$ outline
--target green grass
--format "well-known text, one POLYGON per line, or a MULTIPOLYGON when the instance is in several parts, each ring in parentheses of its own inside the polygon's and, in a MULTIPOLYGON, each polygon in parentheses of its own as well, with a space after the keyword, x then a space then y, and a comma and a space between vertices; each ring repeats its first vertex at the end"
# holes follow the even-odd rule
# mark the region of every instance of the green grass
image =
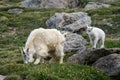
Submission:
MULTIPOLYGON (((99 70, 94 68, 94 67, 85 66, 76 64, 68 63, 65 62, 64 64, 52 63, 53 64, 46 63, 37 65, 31 64, 23 64, 22 56, 21 55, 19 49, 10 49, 6 48, 6 50, 4 47, 4 50, 0 50, 0 74, 4 75, 8 75, 6 79, 4 80, 24 80, 22 79, 29 80, 69 80, 67 79, 72 80, 97 80, 95 79, 100 80, 110 80, 108 76, 99 70)), ((68 57, 67 55, 66 57, 68 57)))
POLYGON ((57 63, 47 64, 43 64, 35 65, 31 64, 27 65, 21 64, 16 63, 18 64, 10 63, 12 64, 7 64, 1 67, 0 68, 0 74, 9 75, 6 79, 6 80, 10 80, 18 78, 22 78, 19 80, 23 80, 21 79, 25 78, 25 80, 69 80, 67 79, 72 80, 110 80, 108 76, 102 72, 92 67, 79 65, 77 64, 66 63, 62 64, 61 65, 57 63))
POLYGON ((120 48, 120 39, 119 38, 117 39, 107 39, 105 42, 105 47, 108 48, 113 48, 117 47, 120 48))
POLYGON ((119 0, 115 0, 115 2, 107 2, 107 4, 109 4, 113 6, 120 7, 120 1, 119 0))
MULTIPOLYGON (((4 75, 8 75, 6 79, 4 80, 110 80, 108 76, 99 70, 93 67, 86 66, 75 64, 65 62, 65 63, 61 65, 57 63, 48 64, 48 63, 36 65, 32 64, 25 65, 23 62, 22 57, 18 48, 24 46, 26 40, 31 30, 41 27, 46 28, 48 27, 45 24, 46 20, 48 19, 57 12, 69 12, 67 13, 83 11, 85 10, 81 9, 40 9, 32 10, 19 7, 16 6, 19 5, 14 1, 18 1, 19 4, 19 1, 21 0, 10 0, 12 1, 8 3, 12 5, 15 4, 15 6, 0 8, 0 74, 4 75), (24 10, 24 12, 20 14, 15 14, 9 13, 6 11, 13 8, 20 8, 24 10)), ((120 9, 118 6, 119 3, 114 3, 115 7, 107 8, 102 8, 100 9, 87 11, 88 13, 92 18, 92 25, 103 29, 106 32, 106 36, 105 47, 110 48, 119 47, 120 49, 120 25, 119 27, 120 20, 120 16, 119 11, 120 13, 120 9), (109 26, 104 23, 109 22, 113 24, 113 26, 109 26)), ((64 62, 70 56, 76 53, 77 52, 70 52, 65 55, 64 62)), ((89 44, 89 40, 87 35, 83 33, 83 37, 88 40, 88 46, 89 44)), ((4 4, 4 2, 0 2, 0 4, 4 4)))
MULTIPOLYGON (((1 38, 0 43, 1 41, 0 47, 3 48, 11 46, 14 47, 19 48, 16 46, 23 46, 29 33, 30 33, 30 31, 36 28, 42 27, 47 28, 45 24, 46 20, 50 18, 55 12, 77 12, 81 10, 79 9, 46 9, 34 10, 30 10, 24 9, 24 12, 21 14, 11 14, 6 11, 10 8, 5 9, 7 8, 1 8, 0 11, 1 9, 0 16, 1 16, 0 19, 0 33, 2 36, 0 36, 1 38), (12 32, 13 31, 9 28, 15 28, 16 30, 15 34, 13 34, 12 36, 10 35, 7 34, 12 32), (5 37, 2 37, 3 35, 5 37)), ((120 23, 120 19, 119 17, 120 15, 118 14, 119 10, 119 8, 115 8, 109 9, 103 8, 101 9, 88 11, 89 15, 91 16, 93 21, 92 25, 96 25, 94 26, 99 27, 103 29, 106 33, 107 37, 111 36, 112 34, 113 38, 115 34, 115 37, 119 37, 120 35, 120 26, 118 24, 120 23), (105 24, 104 19, 105 17, 105 20, 112 23, 114 25, 111 27, 105 24), (113 12, 115 13, 113 14, 114 13, 109 13, 110 11, 113 12), (109 14, 107 15, 106 15, 107 13, 109 14)))
POLYGON ((6 78, 3 80, 22 80, 22 79, 19 75, 13 74, 10 75, 6 78))

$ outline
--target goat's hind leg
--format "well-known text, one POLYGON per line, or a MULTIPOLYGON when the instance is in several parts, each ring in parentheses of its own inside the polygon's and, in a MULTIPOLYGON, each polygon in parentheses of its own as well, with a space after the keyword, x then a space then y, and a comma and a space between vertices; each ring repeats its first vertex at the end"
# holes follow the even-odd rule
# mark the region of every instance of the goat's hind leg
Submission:
POLYGON ((59 63, 62 64, 63 62, 64 55, 63 46, 61 45, 59 45, 56 50, 56 54, 59 58, 59 63))
POLYGON ((62 64, 63 62, 63 60, 64 56, 60 56, 60 60, 59 63, 62 64))

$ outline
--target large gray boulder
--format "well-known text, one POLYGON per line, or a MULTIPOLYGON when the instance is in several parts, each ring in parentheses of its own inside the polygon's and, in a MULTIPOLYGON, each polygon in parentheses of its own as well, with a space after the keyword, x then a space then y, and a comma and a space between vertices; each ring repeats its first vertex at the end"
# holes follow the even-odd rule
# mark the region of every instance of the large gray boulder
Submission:
POLYGON ((109 75, 112 79, 113 80, 120 80, 120 54, 112 54, 101 58, 94 63, 93 66, 97 67, 98 68, 109 75))
POLYGON ((85 6, 85 10, 89 10, 94 9, 101 8, 105 7, 103 8, 108 8, 112 5, 100 3, 94 2, 90 2, 85 6))
POLYGON ((80 49, 80 48, 85 46, 86 45, 86 41, 82 36, 75 33, 67 32, 65 44, 64 42, 64 51, 67 52, 76 51, 80 49))
POLYGON ((117 0, 95 0, 93 1, 100 2, 113 2, 117 0))
POLYGON ((30 8, 34 9, 47 8, 77 8, 81 6, 81 0, 24 0, 21 4, 22 7, 30 8))
POLYGON ((84 48, 82 48, 75 54, 67 59, 68 62, 71 62, 81 64, 86 64, 91 65, 100 58, 106 56, 110 54, 118 53, 119 55, 120 51, 120 48, 111 48, 109 49, 105 48, 99 49, 95 49, 83 47, 84 48))
POLYGON ((77 8, 81 6, 81 4, 80 6, 81 0, 63 0, 65 1, 69 4, 67 5, 69 9, 70 8, 77 8))
POLYGON ((91 24, 91 18, 86 14, 88 13, 80 12, 76 12, 74 13, 55 13, 55 15, 54 15, 49 19, 46 21, 46 26, 47 24, 48 28, 53 28, 57 29, 61 31, 67 32, 68 33, 66 37, 66 40, 64 45, 65 45, 64 51, 67 52, 75 51, 80 49, 82 47, 86 45, 86 40, 80 35, 76 33, 82 33, 83 29, 87 28, 86 27, 86 24, 91 24))
POLYGON ((65 8, 67 4, 66 1, 62 0, 26 0, 22 2, 21 5, 23 7, 35 9, 46 8, 65 8))
POLYGON ((4 80, 6 77, 7 76, 0 75, 0 80, 4 80))
POLYGON ((86 28, 86 24, 90 25, 92 21, 91 22, 91 17, 88 16, 87 13, 83 12, 76 12, 72 13, 55 13, 55 15, 54 15, 49 19, 46 21, 46 26, 47 24, 48 28, 55 28, 61 30, 67 31, 75 33, 81 33, 82 30, 86 28))

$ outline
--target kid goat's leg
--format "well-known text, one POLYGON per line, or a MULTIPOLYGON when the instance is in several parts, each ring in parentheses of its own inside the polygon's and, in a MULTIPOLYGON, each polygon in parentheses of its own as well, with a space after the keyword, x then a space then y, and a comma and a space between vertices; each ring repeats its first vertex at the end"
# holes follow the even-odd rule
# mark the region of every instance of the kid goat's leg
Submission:
POLYGON ((93 48, 97 48, 96 47, 98 41, 98 38, 95 38, 93 48))
POLYGON ((90 42, 90 46, 93 46, 93 41, 92 36, 89 35, 90 42))
POLYGON ((105 38, 102 38, 101 43, 101 44, 100 48, 104 48, 104 44, 105 38))

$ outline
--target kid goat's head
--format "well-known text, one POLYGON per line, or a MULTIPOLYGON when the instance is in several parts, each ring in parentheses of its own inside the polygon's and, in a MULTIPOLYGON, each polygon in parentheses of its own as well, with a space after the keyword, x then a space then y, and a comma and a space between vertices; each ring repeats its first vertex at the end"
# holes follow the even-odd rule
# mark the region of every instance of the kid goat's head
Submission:
POLYGON ((86 33, 89 34, 90 34, 93 29, 93 27, 92 27, 87 24, 86 25, 87 29, 86 27, 86 33))
POLYGON ((28 47, 28 49, 22 48, 21 51, 21 53, 23 57, 24 63, 27 64, 29 62, 33 62, 34 61, 33 54, 29 49, 28 47))

